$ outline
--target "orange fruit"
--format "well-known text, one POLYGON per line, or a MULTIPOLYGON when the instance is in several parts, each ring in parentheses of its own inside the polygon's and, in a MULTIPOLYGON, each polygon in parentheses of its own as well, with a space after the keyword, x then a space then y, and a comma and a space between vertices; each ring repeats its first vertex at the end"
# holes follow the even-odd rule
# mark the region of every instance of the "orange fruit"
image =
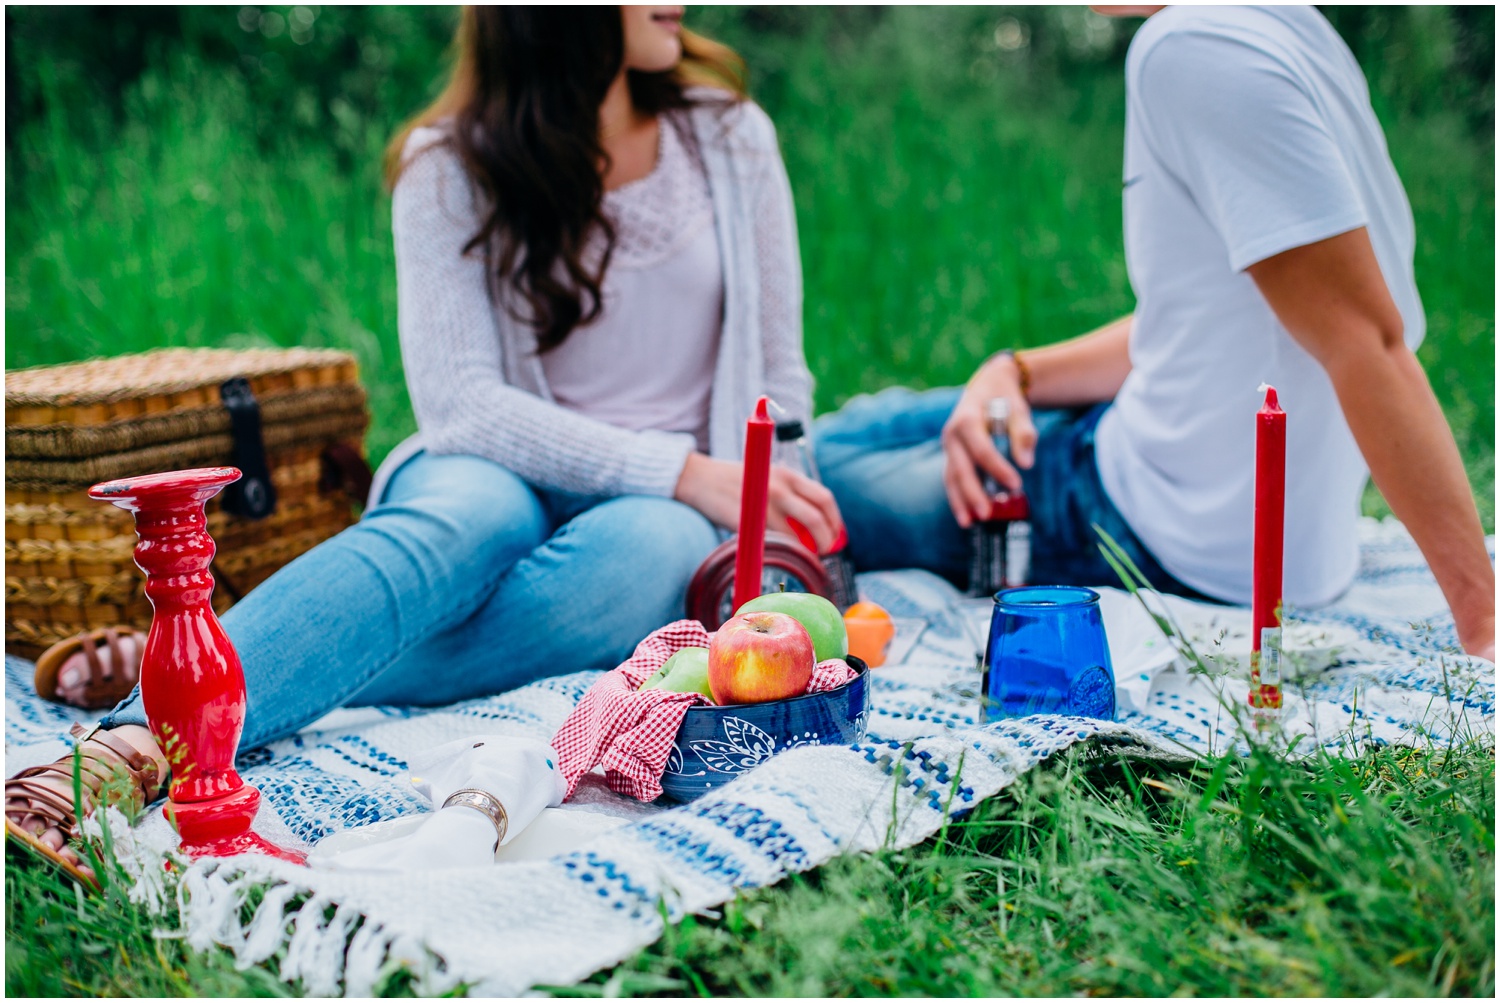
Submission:
POLYGON ((876 603, 862 601, 851 605, 844 615, 848 637, 849 653, 863 660, 873 669, 884 663, 888 647, 896 632, 895 626, 888 612, 876 603))

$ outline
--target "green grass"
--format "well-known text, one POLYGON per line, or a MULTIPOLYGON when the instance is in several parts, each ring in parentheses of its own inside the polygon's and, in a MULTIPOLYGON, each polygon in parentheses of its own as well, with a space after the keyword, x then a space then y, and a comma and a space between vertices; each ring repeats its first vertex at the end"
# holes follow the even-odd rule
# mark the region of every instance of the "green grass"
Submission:
MULTIPOLYGON (((221 950, 195 952, 181 939, 158 935, 159 930, 176 920, 175 910, 157 917, 130 900, 128 882, 116 867, 103 866, 104 892, 86 896, 77 884, 7 841, 5 873, 5 991, 7 996, 61 997, 86 996, 172 997, 295 996, 300 987, 282 982, 271 965, 236 971, 231 955, 221 950)), ((392 965, 376 984, 378 995, 410 997, 413 979, 408 971, 392 965)), ((248 921, 256 900, 243 917, 248 921)))
POLYGON ((356 177, 345 177, 329 146, 267 153, 248 126, 250 110, 246 90, 235 79, 186 61, 166 71, 150 73, 127 99, 125 123, 116 127, 102 108, 81 121, 57 105, 43 124, 23 137, 7 182, 6 361, 7 368, 170 346, 254 343, 343 347, 358 356, 376 420, 367 445, 379 457, 413 427, 399 359, 388 201, 382 196, 375 167, 384 135, 372 126, 363 130, 370 166, 356 177))
POLYGON ((844 860, 726 905, 719 921, 687 920, 648 951, 579 988, 690 992, 699 994, 996 996, 1145 995, 1488 995, 1494 990, 1494 765, 1484 751, 1466 750, 1447 757, 1387 750, 1350 763, 1321 759, 1303 766, 1268 758, 1223 759, 1179 772, 1077 752, 1026 777, 940 836, 912 850, 844 860), (633 982, 642 975, 677 983, 633 982))
MULTIPOLYGON (((1383 749, 1353 761, 1230 757, 1176 770, 1076 751, 1036 771, 917 848, 846 858, 725 905, 719 918, 689 918, 636 957, 559 995, 780 995, 1494 995, 1495 772, 1492 752, 1467 744, 1446 753, 1383 749)), ((6 864, 6 991, 12 995, 270 995, 292 991, 264 967, 238 974, 224 952, 197 953, 152 935, 153 921, 114 889, 102 898, 85 898, 48 872, 6 864)), ((391 971, 382 990, 404 994, 410 982, 391 971)))
MULTIPOLYGON (((1383 750, 1349 763, 1220 760, 1173 772, 1075 755, 1032 776, 919 848, 839 861, 726 906, 721 919, 689 919, 648 951, 571 992, 1168 994, 1494 994, 1494 754, 1468 745, 1444 756, 1383 750)), ((777 122, 797 200, 806 287, 806 343, 821 410, 894 382, 928 386, 962 381, 980 356, 1006 344, 1037 345, 1083 331, 1131 309, 1120 238, 1119 179, 1123 96, 1117 71, 1086 67, 1060 80, 985 44, 979 13, 900 9, 855 32, 833 10, 804 37, 754 36, 729 14, 704 10, 702 21, 750 54, 759 96, 777 122)), ((314 344, 354 350, 372 395, 371 453, 378 459, 414 427, 400 372, 388 211, 375 164, 397 115, 340 105, 326 143, 257 134, 253 93, 234 74, 182 55, 160 58, 124 96, 122 112, 63 103, 13 137, 7 154, 6 361, 7 368, 173 345, 314 344)), ((1430 325, 1421 356, 1456 434, 1487 527, 1494 526, 1494 141, 1453 114, 1394 112, 1375 94, 1417 218, 1419 283, 1430 325)), ((6 992, 15 995, 273 994, 290 990, 265 969, 236 973, 228 956, 153 937, 153 921, 118 894, 86 900, 44 869, 17 866, 6 851, 6 992)), ((385 990, 409 988, 395 973, 385 990)))

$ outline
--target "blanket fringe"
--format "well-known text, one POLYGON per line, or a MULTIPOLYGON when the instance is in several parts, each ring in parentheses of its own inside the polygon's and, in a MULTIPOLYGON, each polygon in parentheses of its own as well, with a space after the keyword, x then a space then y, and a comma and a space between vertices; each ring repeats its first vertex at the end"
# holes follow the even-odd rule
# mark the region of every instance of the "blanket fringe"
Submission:
POLYGON ((236 967, 242 971, 269 959, 286 941, 286 915, 288 904, 301 890, 291 884, 281 884, 267 889, 262 900, 246 930, 243 945, 235 952, 237 958, 236 967))
POLYGON ((157 937, 182 939, 197 952, 220 946, 234 956, 237 971, 272 962, 284 983, 300 982, 307 995, 369 997, 390 974, 405 968, 414 976, 413 992, 425 996, 444 995, 460 984, 442 961, 413 936, 398 932, 297 882, 279 881, 246 869, 236 860, 187 861, 170 846, 157 845, 114 807, 83 819, 83 834, 98 843, 107 831, 131 901, 164 920, 176 905, 176 929, 157 929, 157 937), (248 922, 241 922, 257 892, 261 895, 248 922))
POLYGON ((129 819, 115 806, 109 806, 104 811, 86 815, 80 822, 81 834, 95 846, 112 845, 115 861, 127 879, 127 896, 130 901, 144 907, 152 915, 161 915, 171 897, 169 866, 183 869, 188 863, 168 847, 154 846, 141 829, 132 826, 129 819))
POLYGON ((458 984, 441 960, 411 936, 395 932, 364 916, 358 909, 294 882, 271 883, 265 876, 239 870, 234 861, 205 861, 187 869, 178 885, 177 897, 180 926, 190 945, 200 950, 215 944, 230 951, 239 971, 265 963, 282 953, 276 968, 285 983, 301 982, 306 995, 370 997, 381 979, 404 967, 415 977, 414 992, 426 996, 446 994, 458 984), (251 919, 242 927, 240 919, 254 890, 264 890, 251 919))

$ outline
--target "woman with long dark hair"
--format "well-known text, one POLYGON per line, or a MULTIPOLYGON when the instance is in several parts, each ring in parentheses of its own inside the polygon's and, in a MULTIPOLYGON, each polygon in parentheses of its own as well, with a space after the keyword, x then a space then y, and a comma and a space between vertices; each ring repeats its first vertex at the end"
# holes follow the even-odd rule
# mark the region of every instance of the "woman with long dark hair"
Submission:
MULTIPOLYGON (((499 692, 552 674, 613 666, 649 631, 681 616, 687 581, 738 515, 742 425, 758 394, 768 394, 795 418, 810 419, 810 377, 802 354, 800 269, 789 185, 768 117, 743 97, 738 60, 730 50, 681 29, 681 7, 470 7, 462 15, 455 72, 444 94, 393 141, 389 156, 402 354, 419 431, 383 463, 362 522, 286 566, 226 614, 223 623, 244 664, 249 703, 242 748, 288 735, 340 705, 437 705, 499 692)), ((70 759, 7 781, 7 830, 68 865, 78 864, 63 835, 74 823, 70 759)), ((92 803, 110 766, 128 765, 140 796, 152 800, 165 780, 166 765, 147 728, 137 689, 83 745, 92 803)), ((775 529, 796 518, 826 549, 842 526, 831 493, 788 470, 774 471, 768 522, 775 529)), ((79 692, 89 668, 81 655, 60 674, 58 698, 79 692)))

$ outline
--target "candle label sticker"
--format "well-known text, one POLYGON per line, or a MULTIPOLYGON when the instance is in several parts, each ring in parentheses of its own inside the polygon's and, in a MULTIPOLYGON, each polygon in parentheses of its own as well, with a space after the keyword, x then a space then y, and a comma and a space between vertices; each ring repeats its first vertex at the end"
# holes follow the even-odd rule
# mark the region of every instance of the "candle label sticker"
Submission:
POLYGON ((1281 675, 1282 645, 1282 631, 1280 627, 1264 627, 1261 632, 1261 646, 1259 672, 1259 683, 1265 687, 1279 687, 1281 675))

